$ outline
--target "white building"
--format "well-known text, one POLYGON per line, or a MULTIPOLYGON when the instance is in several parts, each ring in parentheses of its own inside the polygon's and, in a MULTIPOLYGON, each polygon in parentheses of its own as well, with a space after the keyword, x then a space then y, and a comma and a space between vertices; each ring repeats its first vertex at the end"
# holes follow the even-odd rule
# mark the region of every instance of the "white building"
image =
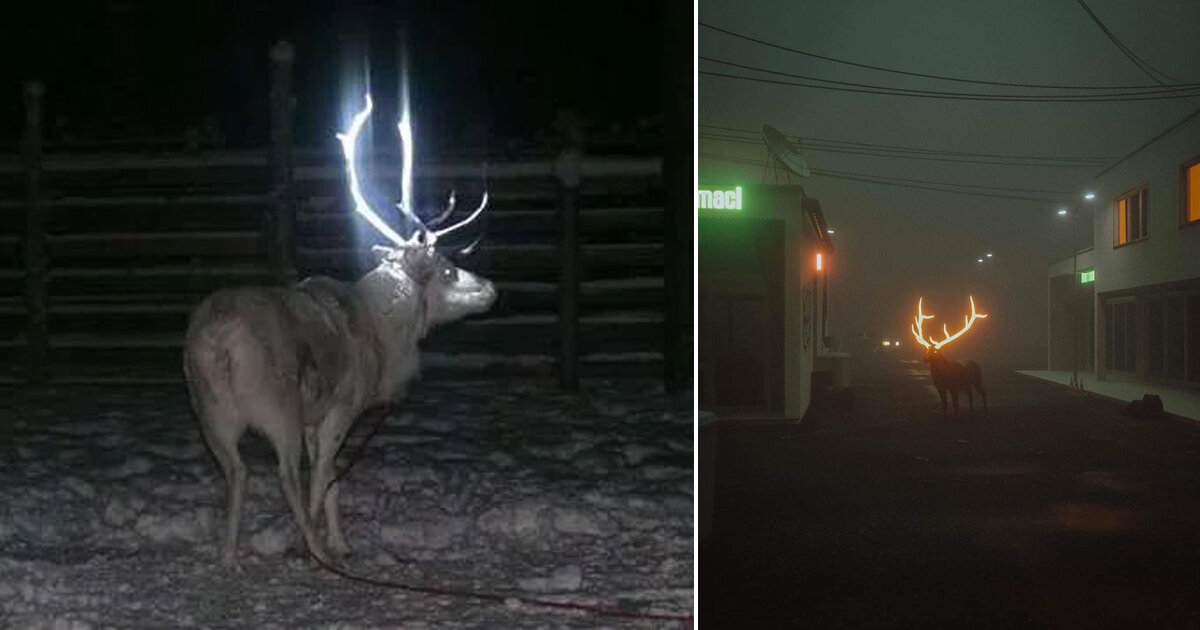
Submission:
POLYGON ((1076 273, 1072 275, 1072 258, 1053 262, 1049 269, 1049 370, 1069 370, 1072 366, 1072 332, 1078 336, 1079 372, 1089 372, 1097 380, 1136 381, 1200 389, 1200 111, 1187 117, 1097 176, 1087 187, 1096 197, 1080 207, 1094 211, 1094 247, 1079 254, 1076 273), (1075 306, 1071 306, 1073 286, 1075 306))
POLYGON ((833 249, 819 201, 805 195, 801 186, 765 185, 700 186, 697 197, 699 335, 698 386, 699 409, 717 414, 723 420, 800 420, 811 405, 813 369, 825 359, 827 341, 827 273, 833 249))

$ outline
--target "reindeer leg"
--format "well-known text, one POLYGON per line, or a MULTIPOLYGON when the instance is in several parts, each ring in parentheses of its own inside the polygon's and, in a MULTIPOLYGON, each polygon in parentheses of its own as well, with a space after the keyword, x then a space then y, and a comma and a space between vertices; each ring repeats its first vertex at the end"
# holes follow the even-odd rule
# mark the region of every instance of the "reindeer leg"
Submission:
POLYGON ((947 405, 947 392, 943 388, 938 390, 940 397, 943 410, 943 417, 944 421, 948 420, 947 405))
POLYGON ((956 390, 951 390, 951 397, 953 401, 954 417, 956 421, 959 417, 959 409, 958 402, 959 392, 956 390))
POLYGON ((302 501, 300 479, 300 466, 301 452, 304 448, 301 427, 296 426, 300 421, 298 413, 291 415, 280 409, 258 409, 258 413, 260 420, 257 424, 273 446, 276 452, 280 479, 284 495, 293 513, 294 519, 310 552, 323 562, 330 563, 331 560, 324 545, 316 536, 304 508, 302 501))
MULTIPOLYGON (((238 451, 237 444, 246 429, 243 423, 223 422, 210 415, 218 412, 210 407, 200 411, 202 432, 222 469, 227 485, 227 512, 226 529, 221 551, 221 563, 227 567, 233 567, 236 563, 236 553, 239 525, 245 491, 246 469, 238 451)), ((229 410, 230 415, 237 413, 229 410)))
POLYGON ((315 524, 318 520, 323 506, 326 518, 328 543, 331 551, 338 556, 349 555, 350 549, 345 540, 340 524, 338 504, 339 482, 334 482, 336 457, 354 420, 354 416, 342 410, 331 410, 321 423, 317 430, 316 445, 317 454, 310 480, 309 511, 310 521, 315 524))

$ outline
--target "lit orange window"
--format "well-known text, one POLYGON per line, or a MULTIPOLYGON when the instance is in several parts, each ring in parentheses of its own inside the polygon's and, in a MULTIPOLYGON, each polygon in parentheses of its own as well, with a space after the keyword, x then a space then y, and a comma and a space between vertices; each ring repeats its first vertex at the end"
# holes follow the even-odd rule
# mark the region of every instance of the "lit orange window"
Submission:
POLYGON ((1200 159, 1185 167, 1183 181, 1184 193, 1183 197, 1182 220, 1184 224, 1200 221, 1200 159))
POLYGON ((1147 238, 1148 191, 1145 187, 1129 192, 1117 198, 1114 218, 1115 228, 1114 233, 1115 241, 1114 246, 1120 246, 1147 238))
POLYGON ((1127 199, 1120 199, 1118 202, 1118 217, 1117 221, 1118 229, 1118 233, 1117 244, 1123 244, 1127 243, 1126 219, 1127 217, 1127 199))

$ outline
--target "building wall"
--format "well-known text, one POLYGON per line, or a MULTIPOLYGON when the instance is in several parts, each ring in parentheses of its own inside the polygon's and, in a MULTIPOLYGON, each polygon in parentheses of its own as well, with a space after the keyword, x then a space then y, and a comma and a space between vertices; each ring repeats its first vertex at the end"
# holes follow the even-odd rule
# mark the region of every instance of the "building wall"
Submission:
MULTIPOLYGON (((1047 362, 1048 370, 1072 369, 1071 331, 1077 329, 1078 323, 1072 322, 1070 298, 1066 288, 1069 281, 1077 291, 1075 299, 1088 301, 1077 305, 1079 309, 1078 317, 1094 318, 1094 282, 1081 288, 1077 272, 1073 280, 1066 279, 1073 275, 1073 270, 1080 271, 1094 268, 1094 250, 1090 248, 1077 253, 1075 258, 1069 257, 1050 263, 1048 270, 1048 326, 1047 362)), ((1080 349, 1089 355, 1079 359, 1080 369, 1092 370, 1092 343, 1080 339, 1080 349)))
POLYGON ((1097 194, 1094 203, 1095 221, 1094 250, 1097 294, 1200 277, 1200 224, 1180 228, 1180 165, 1200 154, 1200 116, 1196 116, 1176 129, 1099 177, 1091 188, 1097 194), (1114 213, 1115 200, 1119 195, 1142 186, 1148 187, 1147 239, 1117 248, 1113 246, 1114 213))
MULTIPOLYGON (((733 219, 739 216, 748 219, 780 219, 783 225, 783 348, 783 418, 796 420, 803 418, 811 403, 811 381, 814 359, 822 333, 820 322, 820 283, 816 281, 815 256, 820 240, 806 214, 802 211, 804 198, 800 187, 776 185, 743 185, 743 208, 739 210, 698 209, 698 218, 702 221, 719 217, 733 219)), ((705 304, 704 248, 700 246, 699 253, 701 271, 699 279, 701 304, 705 304)), ((732 190, 734 186, 701 185, 702 189, 732 190)), ((701 355, 705 354, 703 331, 699 341, 701 355)))
POLYGON ((1092 327, 1094 302, 1093 283, 1080 283, 1077 277, 1073 279, 1069 274, 1050 277, 1049 315, 1050 329, 1048 355, 1048 370, 1067 370, 1092 371, 1094 351, 1092 346, 1093 332, 1092 327))
MULTIPOLYGON (((1159 317, 1164 299, 1174 300, 1174 305, 1190 299, 1187 305, 1199 303, 1193 296, 1200 294, 1200 224, 1180 226, 1180 166, 1200 155, 1200 115, 1194 115, 1098 177, 1091 188, 1095 193, 1095 268, 1094 335, 1096 372, 1099 379, 1129 379, 1157 381, 1163 379, 1149 364, 1161 366, 1162 353, 1179 346, 1187 345, 1188 382, 1167 379, 1167 383, 1192 385, 1200 382, 1200 309, 1186 308, 1187 330, 1163 341, 1164 320, 1159 317), (1147 238, 1120 247, 1114 246, 1114 231, 1116 197, 1143 186, 1147 188, 1147 238), (1109 327, 1107 304, 1125 302, 1126 314, 1121 318, 1114 316, 1114 327, 1122 321, 1131 322, 1124 336, 1132 340, 1123 352, 1136 358, 1133 370, 1108 369, 1106 344, 1109 327), (1155 357, 1150 346, 1160 349, 1155 357)), ((1178 333, 1183 327, 1173 326, 1170 330, 1178 333)), ((1120 361, 1114 349, 1114 365, 1120 361)), ((1119 344, 1114 332, 1114 348, 1119 344)))
POLYGON ((730 417, 777 417, 783 414, 784 400, 783 332, 784 220, 767 217, 726 214, 715 216, 699 216, 697 223, 700 251, 704 252, 699 261, 700 299, 700 403, 702 408, 730 417))
POLYGON ((811 352, 806 350, 806 337, 812 336, 812 325, 805 331, 805 291, 809 291, 809 301, 811 305, 814 272, 806 259, 813 257, 809 252, 815 239, 811 225, 802 211, 802 199, 799 188, 778 186, 764 187, 779 199, 773 206, 789 214, 785 238, 785 340, 785 370, 788 375, 785 387, 785 409, 788 418, 801 419, 811 403, 811 376, 813 365, 811 352))

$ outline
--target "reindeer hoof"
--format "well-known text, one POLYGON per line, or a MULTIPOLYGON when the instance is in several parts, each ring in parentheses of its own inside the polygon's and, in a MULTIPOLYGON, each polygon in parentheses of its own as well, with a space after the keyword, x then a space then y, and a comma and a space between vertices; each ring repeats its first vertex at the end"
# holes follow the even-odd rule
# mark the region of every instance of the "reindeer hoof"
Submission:
POLYGON ((328 544, 329 550, 334 557, 341 558, 345 558, 352 555, 353 551, 344 540, 330 540, 328 544))
POLYGON ((234 555, 222 553, 220 559, 220 567, 225 571, 236 574, 243 574, 245 570, 244 568, 234 555))

